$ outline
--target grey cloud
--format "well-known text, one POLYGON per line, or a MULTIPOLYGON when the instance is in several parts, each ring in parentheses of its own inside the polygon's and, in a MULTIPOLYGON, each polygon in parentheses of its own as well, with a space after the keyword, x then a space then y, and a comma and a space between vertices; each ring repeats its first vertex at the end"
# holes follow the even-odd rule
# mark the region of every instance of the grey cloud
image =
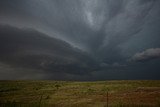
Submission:
POLYGON ((69 73, 77 75, 86 75, 93 71, 96 67, 97 66, 95 61, 86 53, 76 48, 73 48, 72 46, 65 42, 48 36, 39 32, 35 31, 31 29, 30 30, 20 29, 8 26, 0 26, 0 55, 0 60, 5 64, 12 65, 12 67, 28 68, 33 69, 41 70, 51 74, 63 72, 61 73, 69 73))
POLYGON ((49 74, 44 72, 41 70, 37 70, 32 68, 32 69, 27 68, 23 68, 20 66, 16 67, 10 64, 6 64, 6 62, 4 65, 4 62, 0 62, 0 79, 3 80, 7 80, 5 79, 9 80, 22 79, 44 79, 48 78, 48 76, 49 74))
POLYGON ((159 59, 160 57, 160 48, 150 48, 152 49, 148 49, 142 52, 137 53, 129 60, 134 61, 146 61, 155 59, 159 59))
MULTIPOLYGON (((84 79, 102 78, 103 74, 96 77, 99 73, 105 72, 103 77, 110 78, 114 77, 112 71, 121 71, 123 72, 120 78, 124 77, 134 68, 135 72, 142 72, 141 76, 145 75, 145 65, 140 66, 131 65, 126 60, 130 58, 134 53, 139 52, 145 49, 160 47, 159 39, 160 29, 159 31, 160 25, 160 1, 158 0, 108 0, 33 0, 0 0, 0 24, 7 25, 9 26, 0 26, 0 62, 6 65, 13 65, 9 68, 23 69, 30 74, 35 71, 35 74, 45 74, 37 77, 38 78, 55 78, 59 79, 66 78, 82 79, 81 77, 83 74, 84 79), (42 73, 38 72, 39 69, 42 73), (93 78, 89 75, 92 74, 93 78), (93 74, 93 71, 97 73, 93 74)), ((149 68, 153 68, 153 64, 151 64, 149 68)), ((3 69, 8 66, 2 66, 3 69)), ((115 77, 118 78, 117 73, 115 77)), ((23 78, 30 78, 28 76, 23 78)), ((22 74, 27 74, 23 72, 22 74)))
POLYGON ((100 64, 101 67, 126 67, 127 65, 116 62, 115 62, 111 64, 103 63, 100 64))
MULTIPOLYGON (((124 0, 93 0, 95 1, 89 0, 66 0, 62 1, 56 0, 49 0, 45 1, 39 0, 29 0, 22 2, 19 1, 21 0, 17 0, 13 3, 7 2, 3 2, 11 8, 10 10, 17 10, 20 12, 8 12, 9 16, 7 17, 4 16, 4 20, 8 23, 8 18, 16 16, 17 21, 14 22, 19 23, 23 23, 18 25, 21 26, 32 27, 35 29, 43 30, 43 32, 47 32, 51 36, 55 37, 55 35, 51 35, 56 32, 61 33, 57 37, 72 44, 78 47, 87 51, 91 51, 91 53, 96 55, 102 53, 108 52, 107 48, 112 46, 114 49, 118 45, 124 42, 133 35, 140 31, 147 15, 149 11, 152 7, 154 3, 154 0, 144 2, 143 0, 126 1, 124 0), (25 21, 18 22, 18 20, 26 18, 27 16, 29 21, 30 19, 30 23, 35 23, 33 24, 26 24, 28 23, 23 24, 25 21), (99 51, 98 53, 94 50, 99 51), (10 14, 14 13, 15 15, 10 14), (40 28, 39 26, 40 23, 40 28)), ((106 56, 102 56, 103 59, 106 56)), ((2 11, 3 13, 3 8, 2 11)))

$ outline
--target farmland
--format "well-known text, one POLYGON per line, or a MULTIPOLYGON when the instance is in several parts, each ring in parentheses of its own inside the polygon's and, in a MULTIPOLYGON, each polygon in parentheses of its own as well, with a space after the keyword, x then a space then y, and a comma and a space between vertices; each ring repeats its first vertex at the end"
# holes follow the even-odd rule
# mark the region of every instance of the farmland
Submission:
POLYGON ((22 80, 19 80, 15 81, 0 81, 0 107, 160 107, 160 81, 148 80, 139 81, 137 80, 123 80, 101 81, 88 82, 70 81, 48 81, 50 80, 44 81, 22 80))

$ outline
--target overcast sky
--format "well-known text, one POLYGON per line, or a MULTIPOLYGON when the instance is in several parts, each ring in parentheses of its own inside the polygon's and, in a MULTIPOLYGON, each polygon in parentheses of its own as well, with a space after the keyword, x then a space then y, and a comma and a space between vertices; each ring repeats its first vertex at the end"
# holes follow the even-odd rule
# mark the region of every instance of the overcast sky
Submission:
POLYGON ((160 79, 160 0, 0 0, 0 79, 43 79, 66 80, 97 80, 120 79, 160 79))

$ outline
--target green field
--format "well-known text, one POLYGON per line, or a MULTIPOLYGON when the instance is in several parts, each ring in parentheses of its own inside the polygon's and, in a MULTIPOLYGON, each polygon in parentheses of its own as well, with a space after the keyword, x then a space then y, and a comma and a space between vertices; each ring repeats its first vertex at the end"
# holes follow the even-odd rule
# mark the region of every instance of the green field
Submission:
POLYGON ((0 107, 160 107, 160 81, 107 81, 85 82, 63 81, 0 81, 0 107))

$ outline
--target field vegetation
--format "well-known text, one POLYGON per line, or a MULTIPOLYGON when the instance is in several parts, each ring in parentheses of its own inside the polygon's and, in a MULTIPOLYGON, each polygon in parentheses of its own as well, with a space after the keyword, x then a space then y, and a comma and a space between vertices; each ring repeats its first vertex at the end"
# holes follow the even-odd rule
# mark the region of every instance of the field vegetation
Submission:
POLYGON ((160 107, 160 81, 130 81, 124 80, 118 81, 119 80, 115 81, 103 81, 87 82, 65 81, 0 81, 0 107, 160 107))

